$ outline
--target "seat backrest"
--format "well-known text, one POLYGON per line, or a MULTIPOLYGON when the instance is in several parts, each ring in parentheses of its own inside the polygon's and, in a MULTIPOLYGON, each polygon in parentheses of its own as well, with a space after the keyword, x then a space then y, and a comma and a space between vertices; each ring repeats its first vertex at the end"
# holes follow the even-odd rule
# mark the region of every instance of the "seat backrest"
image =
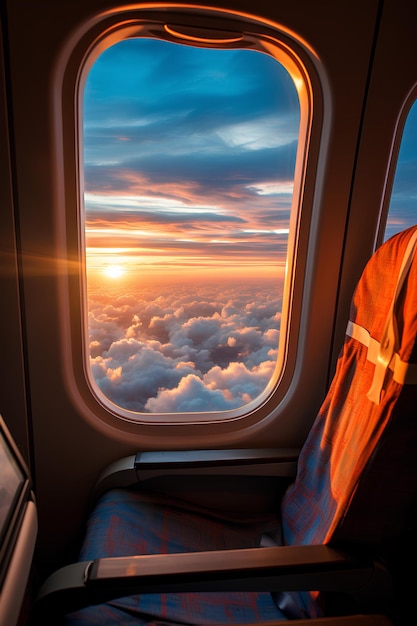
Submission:
POLYGON ((287 491, 282 504, 284 542, 290 545, 326 543, 349 544, 366 546, 379 554, 388 553, 408 525, 417 489, 417 350, 416 343, 417 321, 417 257, 414 253, 417 229, 413 227, 393 237, 379 248, 368 263, 359 281, 353 298, 344 346, 339 358, 335 375, 329 391, 300 455, 296 481, 287 491))

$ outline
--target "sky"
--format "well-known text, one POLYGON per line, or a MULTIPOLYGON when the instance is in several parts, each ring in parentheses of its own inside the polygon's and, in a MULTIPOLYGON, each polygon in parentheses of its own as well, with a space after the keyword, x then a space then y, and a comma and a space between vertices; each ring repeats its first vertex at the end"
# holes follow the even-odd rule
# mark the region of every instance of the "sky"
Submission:
POLYGON ((124 40, 101 53, 89 72, 84 89, 83 128, 85 228, 91 374, 100 394, 119 407, 138 413, 222 411, 242 407, 260 394, 271 380, 276 366, 299 119, 299 101, 292 78, 274 58, 256 51, 201 49, 149 39, 124 40))
POLYGON ((396 233, 416 224, 417 224, 417 104, 414 102, 407 116, 401 140, 394 180, 390 201, 388 217, 385 233, 385 240, 396 233))
POLYGON ((130 39, 118 43, 101 54, 89 72, 84 93, 84 166, 88 271, 105 271, 133 272, 142 279, 190 277, 207 273, 240 272, 243 276, 264 274, 275 275, 285 264, 299 118, 299 103, 294 83, 280 64, 269 56, 255 51, 202 49, 150 39, 130 39))

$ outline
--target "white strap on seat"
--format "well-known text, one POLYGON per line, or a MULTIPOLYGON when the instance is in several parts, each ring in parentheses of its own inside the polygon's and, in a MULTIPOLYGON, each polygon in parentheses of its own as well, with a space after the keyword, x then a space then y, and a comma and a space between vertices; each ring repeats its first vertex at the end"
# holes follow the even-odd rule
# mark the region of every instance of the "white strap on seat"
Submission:
POLYGON ((398 348, 398 332, 396 316, 396 304, 412 263, 417 243, 417 229, 410 239, 405 252, 398 277, 395 291, 382 336, 381 342, 376 341, 365 328, 349 320, 346 331, 347 335, 361 342, 368 350, 367 357, 375 366, 373 381, 367 395, 369 399, 379 405, 388 367, 393 371, 394 380, 401 384, 417 384, 417 364, 410 364, 401 360, 397 352, 398 348))
MULTIPOLYGON (((368 348, 367 359, 371 362, 376 365, 380 343, 373 338, 365 328, 353 322, 349 321, 347 326, 346 333, 349 336, 355 339, 368 348)), ((417 384, 417 364, 402 361, 397 353, 395 353, 389 365, 389 367, 393 373, 393 377, 399 384, 417 384)))

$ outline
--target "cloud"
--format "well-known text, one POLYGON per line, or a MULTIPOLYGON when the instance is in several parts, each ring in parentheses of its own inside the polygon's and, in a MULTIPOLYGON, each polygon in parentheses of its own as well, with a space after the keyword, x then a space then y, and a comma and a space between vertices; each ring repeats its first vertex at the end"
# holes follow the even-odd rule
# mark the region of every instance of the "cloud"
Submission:
POLYGON ((286 112, 288 107, 297 108, 298 100, 291 78, 284 68, 275 60, 267 55, 248 50, 219 50, 188 47, 155 40, 129 39, 118 43, 102 53, 91 68, 85 90, 85 106, 89 126, 115 126, 118 121, 122 126, 128 121, 130 126, 145 127, 166 119, 187 117, 195 127, 224 125, 239 116, 240 121, 246 121, 254 110, 265 116, 273 111, 286 112))
POLYGON ((273 375, 278 349, 281 296, 275 284, 226 284, 180 290, 174 286, 166 287, 162 294, 160 287, 151 287, 132 292, 109 303, 101 291, 100 298, 90 293, 90 359, 92 376, 103 395, 116 405, 135 412, 166 412, 221 411, 242 406, 262 393, 273 375))
POLYGON ((235 401, 233 402, 228 401, 220 390, 211 390, 206 387, 203 381, 191 373, 190 375, 183 378, 175 389, 164 389, 159 392, 157 397, 149 399, 144 408, 151 412, 169 413, 190 412, 217 411, 223 411, 231 408, 240 406, 240 402, 235 401))

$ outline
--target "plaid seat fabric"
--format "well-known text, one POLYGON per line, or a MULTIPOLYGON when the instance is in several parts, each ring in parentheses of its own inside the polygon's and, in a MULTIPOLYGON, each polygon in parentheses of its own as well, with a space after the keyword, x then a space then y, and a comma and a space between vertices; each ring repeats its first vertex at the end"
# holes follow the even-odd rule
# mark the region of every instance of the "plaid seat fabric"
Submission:
MULTIPOLYGON (((279 522, 276 516, 254 523, 220 519, 200 510, 195 510, 186 503, 170 502, 157 495, 149 495, 125 489, 110 491, 102 497, 89 519, 88 528, 80 560, 87 560, 99 557, 145 554, 171 553, 242 548, 259 546, 262 533, 275 529, 279 522)), ((137 595, 115 600, 104 605, 90 607, 67 616, 65 622, 66 626, 93 625, 108 626, 112 625, 169 624, 204 624, 267 623, 274 620, 285 619, 285 614, 280 611, 269 593, 212 592, 208 593, 174 593, 137 595)))
MULTIPOLYGON (((349 333, 346 337, 332 384, 300 455, 296 480, 288 489, 282 501, 280 516, 260 523, 247 523, 216 518, 209 513, 191 509, 184 503, 162 501, 158 496, 125 490, 113 490, 102 498, 89 521, 87 537, 80 558, 85 561, 99 557, 253 547, 259 546, 262 534, 272 532, 281 524, 284 545, 293 545, 325 543, 363 545, 379 556, 389 554, 406 524, 417 489, 417 423, 416 419, 417 379, 409 376, 410 372, 415 374, 417 317, 417 260, 412 263, 402 288, 398 290, 398 280, 406 250, 416 231, 414 227, 392 238, 378 249, 366 267, 355 292, 351 307, 349 333), (376 377, 380 346, 385 346, 386 327, 393 301, 395 317, 395 350, 380 378, 376 377)), ((261 623, 322 614, 322 598, 314 592, 280 594, 258 593, 213 593, 136 595, 67 615, 67 626, 98 624, 102 626, 127 624, 206 624, 261 623)))
MULTIPOLYGON (((412 263, 395 306, 396 352, 391 364, 396 360, 415 375, 410 384, 398 382, 391 367, 386 368, 380 398, 370 399, 369 394, 373 384, 376 366, 369 347, 347 334, 331 387, 300 455, 296 481, 289 488, 282 502, 282 522, 284 542, 289 545, 330 543, 368 546, 375 554, 388 556, 395 547, 400 532, 406 528, 417 489, 417 425, 416 416, 417 386, 415 382, 417 314, 417 258, 412 263)), ((376 251, 365 269, 356 289, 350 310, 350 321, 378 346, 382 340, 406 248, 416 231, 415 226, 391 238, 376 251)), ((300 599, 294 594, 296 604, 300 599)))

